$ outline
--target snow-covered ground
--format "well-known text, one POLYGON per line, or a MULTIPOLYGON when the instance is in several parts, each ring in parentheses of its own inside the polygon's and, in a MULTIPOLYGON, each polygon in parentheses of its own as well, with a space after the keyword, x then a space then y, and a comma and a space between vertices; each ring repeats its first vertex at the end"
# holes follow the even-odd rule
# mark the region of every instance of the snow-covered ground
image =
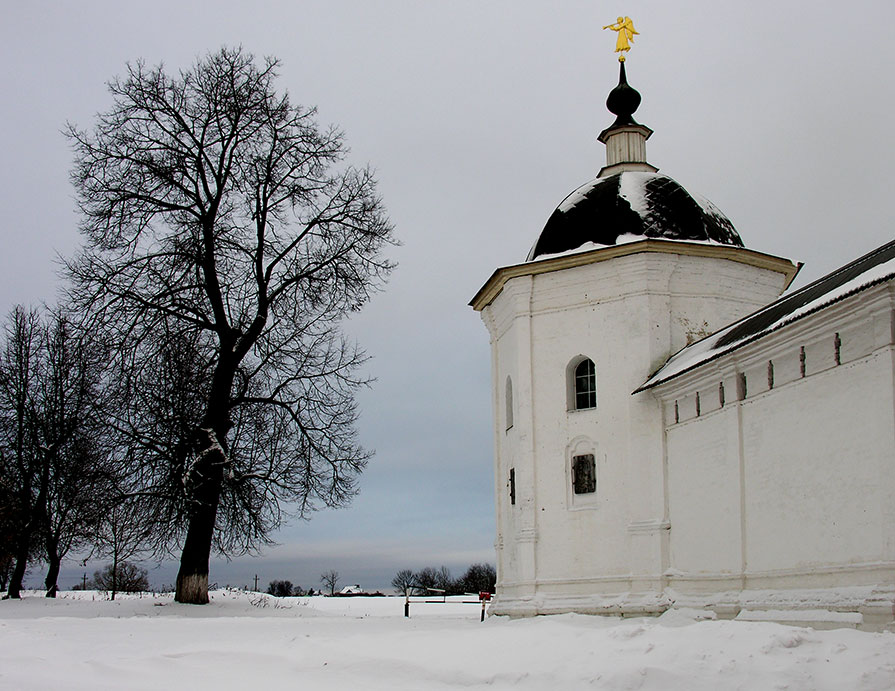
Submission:
POLYGON ((687 611, 670 611, 658 619, 621 619, 568 615, 519 620, 491 617, 480 623, 480 606, 449 598, 447 603, 412 603, 410 619, 403 618, 403 598, 278 598, 236 591, 216 591, 209 606, 178 605, 168 596, 120 596, 113 603, 94 593, 64 593, 55 601, 35 595, 20 601, 0 601, 0 687, 7 689, 247 689, 406 690, 459 688, 704 690, 737 689, 895 690, 895 633, 874 634, 845 629, 822 631, 759 622, 699 621, 687 611))

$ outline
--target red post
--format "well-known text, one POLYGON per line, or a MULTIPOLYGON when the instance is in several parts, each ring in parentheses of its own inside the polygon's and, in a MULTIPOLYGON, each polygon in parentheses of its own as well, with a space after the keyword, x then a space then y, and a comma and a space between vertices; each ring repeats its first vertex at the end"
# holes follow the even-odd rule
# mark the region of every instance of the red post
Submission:
POLYGON ((481 616, 480 621, 483 622, 485 618, 486 607, 486 603, 491 600, 491 593, 487 591, 480 591, 479 596, 482 605, 481 612, 481 616))

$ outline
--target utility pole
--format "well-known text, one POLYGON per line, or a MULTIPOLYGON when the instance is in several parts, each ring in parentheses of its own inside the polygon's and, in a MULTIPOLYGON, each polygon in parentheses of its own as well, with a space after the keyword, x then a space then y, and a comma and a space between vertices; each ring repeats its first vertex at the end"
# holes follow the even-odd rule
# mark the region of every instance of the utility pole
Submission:
POLYGON ((258 592, 258 576, 256 573, 254 576, 254 591, 257 592, 258 592))
POLYGON ((87 578, 86 575, 86 571, 83 575, 82 580, 82 590, 86 590, 86 582, 87 578))

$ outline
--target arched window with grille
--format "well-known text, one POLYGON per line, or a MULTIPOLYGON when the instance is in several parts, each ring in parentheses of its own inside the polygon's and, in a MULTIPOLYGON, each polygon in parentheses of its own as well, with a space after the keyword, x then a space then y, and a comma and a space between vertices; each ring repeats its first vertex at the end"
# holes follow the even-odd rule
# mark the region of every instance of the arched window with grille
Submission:
POLYGON ((584 358, 575 366, 574 371, 572 386, 574 393, 573 409, 577 410, 582 410, 595 408, 597 404, 596 376, 594 362, 588 358, 584 358))

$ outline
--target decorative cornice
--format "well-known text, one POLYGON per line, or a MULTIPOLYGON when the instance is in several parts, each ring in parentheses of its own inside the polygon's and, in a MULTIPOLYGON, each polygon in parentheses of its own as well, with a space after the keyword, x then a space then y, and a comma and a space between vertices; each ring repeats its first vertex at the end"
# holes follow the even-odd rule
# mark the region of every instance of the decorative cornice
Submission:
POLYGON ((532 276, 587 265, 620 257, 643 253, 661 253, 724 259, 785 274, 784 290, 789 287, 801 267, 783 258, 735 246, 652 239, 638 241, 579 252, 508 266, 496 270, 469 303, 478 312, 491 304, 509 280, 528 275, 532 276))
POLYGON ((646 162, 621 162, 605 166, 599 171, 597 178, 601 178, 624 172, 647 172, 656 173, 659 169, 646 162))
POLYGON ((630 124, 617 127, 613 126, 602 131, 598 136, 598 141, 605 144, 613 134, 635 133, 641 135, 646 140, 653 134, 653 130, 646 126, 638 123, 632 123, 630 124))

